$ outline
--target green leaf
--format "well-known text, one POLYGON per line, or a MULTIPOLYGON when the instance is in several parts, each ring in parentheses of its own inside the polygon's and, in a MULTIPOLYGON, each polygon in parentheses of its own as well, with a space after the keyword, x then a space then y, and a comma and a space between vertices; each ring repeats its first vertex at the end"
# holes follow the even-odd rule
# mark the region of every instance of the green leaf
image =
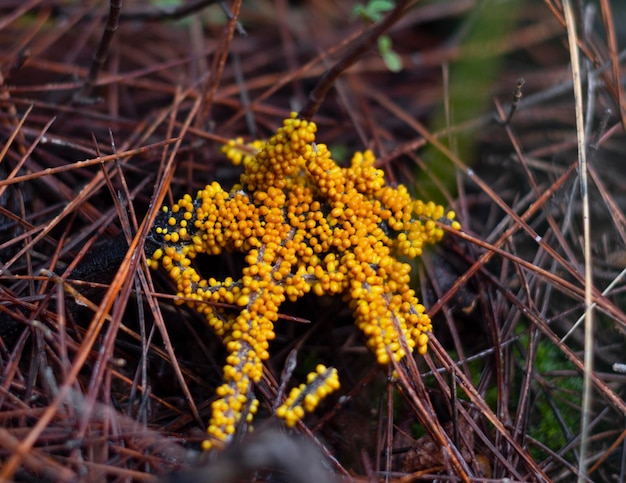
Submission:
POLYGON ((351 20, 359 16, 367 23, 372 23, 381 19, 383 14, 394 8, 394 2, 390 0, 372 0, 365 5, 359 3, 353 7, 351 15, 351 20))
POLYGON ((383 35, 378 38, 378 45, 379 51, 382 57, 385 64, 390 71, 396 73, 402 70, 402 59, 397 53, 392 50, 392 41, 387 35, 383 35))

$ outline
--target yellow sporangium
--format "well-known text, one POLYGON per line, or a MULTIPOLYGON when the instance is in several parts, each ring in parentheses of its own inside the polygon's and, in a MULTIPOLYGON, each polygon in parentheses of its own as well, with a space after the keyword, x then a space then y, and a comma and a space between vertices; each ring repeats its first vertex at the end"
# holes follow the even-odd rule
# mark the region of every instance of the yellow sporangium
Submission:
MULTIPOLYGON (((444 232, 436 222, 442 221, 458 229, 454 214, 435 204, 412 199, 405 186, 393 187, 385 184, 383 172, 374 166, 374 155, 369 151, 355 154, 349 167, 339 167, 324 144, 315 144, 316 125, 292 114, 269 141, 252 145, 260 148, 255 155, 242 155, 235 142, 224 147, 227 156, 244 167, 240 182, 227 191, 215 182, 200 190, 194 198, 186 195, 170 208, 163 207, 148 238, 156 248, 150 261, 151 268, 164 267, 176 284, 178 295, 204 316, 226 348, 228 354, 223 371, 223 383, 217 390, 205 448, 211 448, 212 442, 228 443, 239 424, 252 419, 258 404, 253 393, 253 385, 260 380, 281 304, 287 299, 294 301, 311 291, 317 295, 341 294, 348 303, 369 347, 381 365, 406 356, 405 348, 426 353, 431 321, 410 286, 410 265, 400 259, 420 256, 424 245, 439 242, 444 232), (240 279, 207 280, 194 270, 192 261, 198 253, 219 254, 224 250, 244 252, 246 264, 240 279)), ((296 407, 313 408, 329 390, 324 385, 319 395, 315 390, 296 407)), ((291 426, 304 412, 294 407, 293 413, 280 409, 291 426)), ((327 375, 334 391, 336 372, 327 375)))
POLYGON ((305 413, 314 411, 318 404, 329 394, 339 389, 340 385, 337 370, 334 368, 327 368, 321 364, 316 367, 316 371, 308 374, 306 384, 302 384, 298 387, 292 389, 284 404, 277 408, 276 414, 279 418, 283 419, 288 427, 292 427, 302 418, 305 413))

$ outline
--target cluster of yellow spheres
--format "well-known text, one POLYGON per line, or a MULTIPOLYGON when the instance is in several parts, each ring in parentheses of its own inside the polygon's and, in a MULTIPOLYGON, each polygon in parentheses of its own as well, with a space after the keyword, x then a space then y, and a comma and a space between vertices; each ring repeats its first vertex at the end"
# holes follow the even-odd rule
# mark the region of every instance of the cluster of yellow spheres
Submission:
POLYGON ((337 370, 334 368, 328 368, 320 363, 316 368, 316 371, 308 374, 306 383, 300 384, 297 388, 293 388, 284 403, 276 409, 276 414, 279 418, 283 419, 288 427, 293 427, 304 416, 305 412, 310 412, 314 411, 318 404, 330 393, 338 389, 340 385, 337 370))
MULTIPOLYGON (((206 317, 209 324, 224 343, 228 354, 223 371, 223 384, 218 388, 208 432, 213 440, 228 442, 241 422, 252 419, 258 405, 251 386, 262 377, 262 363, 267 357, 280 305, 287 299, 293 301, 310 292, 319 295, 342 294, 352 310, 356 322, 379 363, 385 365, 406 355, 405 347, 425 354, 431 322, 410 286, 410 265, 400 259, 419 257, 425 244, 437 243, 445 233, 436 222, 442 220, 459 229, 453 212, 446 212, 442 206, 412 199, 404 186, 393 187, 385 184, 383 172, 375 167, 373 154, 368 151, 354 155, 350 167, 343 168, 336 163, 325 145, 315 143, 316 124, 291 115, 268 142, 250 145, 258 150, 257 155, 242 154, 234 141, 223 149, 232 162, 244 164, 240 182, 227 192, 216 181, 200 190, 195 198, 186 195, 171 207, 163 207, 150 234, 150 240, 158 246, 149 261, 152 268, 163 267, 174 281, 180 298, 206 317), (191 264, 198 253, 219 254, 223 250, 244 252, 246 264, 240 279, 204 279, 191 264)), ((328 377, 329 384, 320 394, 336 389, 335 378, 328 377)), ((290 415, 289 424, 296 424, 290 415)))

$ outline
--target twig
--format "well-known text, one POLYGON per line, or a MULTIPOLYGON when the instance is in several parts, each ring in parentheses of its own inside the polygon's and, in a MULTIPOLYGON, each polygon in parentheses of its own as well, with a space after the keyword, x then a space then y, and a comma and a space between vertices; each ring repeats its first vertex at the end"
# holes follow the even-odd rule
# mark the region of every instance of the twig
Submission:
POLYGON ((110 0, 110 5, 109 12, 105 28, 102 35, 97 51, 94 55, 88 76, 80 91, 75 94, 72 100, 73 103, 82 103, 88 100, 95 85, 99 74, 108 56, 114 36, 117 31, 119 24, 119 20, 122 4, 122 0, 110 0))
POLYGON ((211 75, 205 87, 203 95, 204 103, 203 109, 199 117, 198 121, 202 123, 209 118, 213 102, 222 78, 223 73, 230 50, 230 45, 234 36, 235 29, 237 31, 238 17, 240 12, 242 1, 240 0, 234 2, 232 10, 228 13, 229 19, 227 24, 224 29, 219 42, 219 46, 214 56, 210 71, 211 75))
POLYGON ((299 114, 301 118, 309 120, 314 116, 328 92, 342 72, 343 72, 351 66, 368 50, 375 44, 379 36, 387 30, 397 21, 402 17, 408 4, 408 0, 403 0, 398 2, 394 9, 383 19, 368 30, 358 39, 357 43, 350 48, 338 62, 322 75, 317 84, 309 95, 309 99, 299 114))
POLYGON ((624 98, 620 81, 620 67, 618 57, 618 50, 613 17, 610 4, 608 0, 599 0, 603 22, 606 34, 608 51, 611 63, 613 79, 617 96, 617 106, 619 110, 622 126, 626 131, 626 110, 624 107, 624 98))
POLYGON ((505 119, 503 120, 498 116, 496 114, 495 119, 497 123, 502 125, 506 125, 510 123, 518 107, 522 97, 522 88, 526 81, 522 78, 519 78, 516 83, 512 102, 509 108, 509 111, 505 119))

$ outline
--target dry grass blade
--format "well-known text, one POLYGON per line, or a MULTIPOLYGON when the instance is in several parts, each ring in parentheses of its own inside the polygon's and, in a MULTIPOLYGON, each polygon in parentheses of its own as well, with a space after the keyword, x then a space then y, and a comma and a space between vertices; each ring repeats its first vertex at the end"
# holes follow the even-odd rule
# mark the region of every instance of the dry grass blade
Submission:
MULTIPOLYGON (((585 291, 585 319, 584 370, 580 454, 578 481, 582 482, 587 480, 587 455, 589 451, 589 438, 592 397, 592 387, 591 376, 594 370, 593 360, 594 356, 594 306, 592 298, 593 284, 590 217, 588 186, 588 172, 586 156, 587 148, 584 123, 581 69, 578 52, 578 45, 576 29, 571 1, 565 0, 563 5, 566 22, 572 62, 572 73, 574 84, 576 123, 576 133, 578 144, 579 169, 582 205, 584 257, 585 291)), ((618 101, 622 98, 619 94, 618 101)))

